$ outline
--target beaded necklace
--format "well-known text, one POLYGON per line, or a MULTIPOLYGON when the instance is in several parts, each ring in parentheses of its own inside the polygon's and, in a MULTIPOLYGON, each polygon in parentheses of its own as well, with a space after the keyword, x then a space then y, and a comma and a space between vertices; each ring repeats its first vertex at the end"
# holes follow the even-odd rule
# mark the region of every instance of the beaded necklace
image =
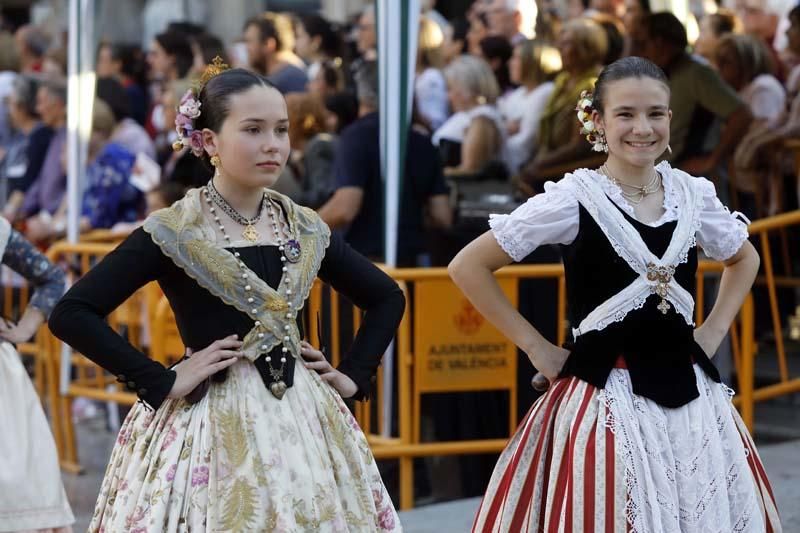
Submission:
MULTIPOLYGON (((277 218, 272 200, 265 194, 262 206, 267 206, 280 256, 282 275, 276 291, 281 293, 281 286, 286 287, 283 291, 289 311, 285 314, 287 319, 293 318, 291 297, 292 293, 290 276, 287 263, 294 263, 298 261, 300 256, 300 244, 294 239, 284 240, 281 230, 289 234, 289 228, 284 229, 277 218)), ((283 339, 284 343, 281 350, 280 367, 276 369, 272 364, 272 357, 267 353, 268 345, 261 345, 260 349, 266 353, 265 359, 273 382, 269 385, 269 390, 276 398, 281 399, 287 390, 287 386, 283 378, 285 366, 287 360, 286 355, 289 351, 286 345, 291 339, 289 332, 291 328, 288 324, 284 326, 285 331, 283 339)), ((204 187, 202 191, 210 212, 218 226, 228 246, 231 244, 231 239, 221 222, 214 206, 214 202, 210 193, 210 187, 204 187)), ((246 265, 240 258, 240 253, 234 249, 233 254, 242 273, 242 277, 245 281, 245 291, 251 291, 252 287, 247 281, 249 276, 246 265)), ((251 304, 254 302, 254 297, 248 297, 247 302, 251 304)), ((264 338, 264 332, 258 332, 258 339, 264 338)), ((258 313, 258 309, 253 308, 250 312, 254 315, 258 313)), ((254 324, 257 328, 262 324, 257 319, 254 324)))

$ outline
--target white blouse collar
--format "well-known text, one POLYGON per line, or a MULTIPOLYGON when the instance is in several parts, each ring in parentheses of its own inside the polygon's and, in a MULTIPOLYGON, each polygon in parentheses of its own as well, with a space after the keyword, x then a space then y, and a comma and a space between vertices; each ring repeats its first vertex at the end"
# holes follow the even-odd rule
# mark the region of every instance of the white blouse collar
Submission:
MULTIPOLYGON (((672 168, 666 160, 657 164, 655 168, 662 175, 662 183, 664 190, 664 197, 662 207, 664 212, 657 220, 649 222, 641 222, 652 227, 657 227, 669 222, 676 221, 678 217, 679 203, 677 194, 673 180, 672 168)), ((616 185, 604 174, 596 170, 589 170, 590 174, 598 181, 606 195, 619 207, 627 214, 636 220, 634 208, 623 196, 620 188, 616 185)))

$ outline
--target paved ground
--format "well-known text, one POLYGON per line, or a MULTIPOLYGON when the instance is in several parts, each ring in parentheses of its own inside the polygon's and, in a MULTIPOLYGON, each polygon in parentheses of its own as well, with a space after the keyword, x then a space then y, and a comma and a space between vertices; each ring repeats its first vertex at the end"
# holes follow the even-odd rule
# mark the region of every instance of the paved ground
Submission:
MULTIPOLYGON (((800 533, 800 397, 780 399, 758 407, 756 417, 759 422, 756 427, 757 443, 776 495, 785 533, 800 533)), ((87 530, 94 503, 115 436, 104 429, 104 420, 94 419, 78 425, 80 458, 86 472, 79 476, 64 474, 64 483, 77 520, 74 529, 76 533, 87 530)), ((401 521, 407 533, 456 533, 469 531, 479 500, 474 498, 423 506, 408 512, 401 513, 401 521)))

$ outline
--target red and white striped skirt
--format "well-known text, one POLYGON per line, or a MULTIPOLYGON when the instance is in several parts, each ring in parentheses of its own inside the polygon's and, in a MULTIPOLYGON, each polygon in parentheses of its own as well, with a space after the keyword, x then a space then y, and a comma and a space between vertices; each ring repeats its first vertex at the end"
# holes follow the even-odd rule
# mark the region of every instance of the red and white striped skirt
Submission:
POLYGON ((558 380, 532 407, 498 461, 473 527, 474 532, 633 532, 642 533, 759 532, 782 532, 772 491, 750 435, 730 401, 729 389, 708 379, 702 371, 694 367, 701 397, 677 409, 665 408, 648 399, 633 394, 627 369, 614 369, 602 391, 575 377, 558 380))

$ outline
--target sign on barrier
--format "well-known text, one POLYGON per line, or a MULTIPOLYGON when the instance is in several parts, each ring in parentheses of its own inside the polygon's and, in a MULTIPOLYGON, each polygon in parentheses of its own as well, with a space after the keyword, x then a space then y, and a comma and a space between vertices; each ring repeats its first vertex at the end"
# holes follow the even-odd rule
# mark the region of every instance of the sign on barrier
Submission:
MULTIPOLYGON (((414 322, 415 326, 414 351, 416 355, 415 372, 415 384, 418 392, 446 392, 509 389, 516 385, 517 361, 517 348, 479 313, 450 280, 420 280, 415 283, 414 322)), ((499 281, 502 290, 516 308, 517 302, 517 282, 513 278, 499 281)))

